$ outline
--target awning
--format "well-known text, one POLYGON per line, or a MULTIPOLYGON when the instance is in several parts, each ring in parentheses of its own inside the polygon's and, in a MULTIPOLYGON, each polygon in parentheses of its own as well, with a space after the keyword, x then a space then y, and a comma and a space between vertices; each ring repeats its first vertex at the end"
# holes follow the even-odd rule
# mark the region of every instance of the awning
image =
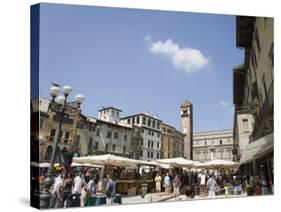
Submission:
POLYGON ((256 159, 261 157, 270 152, 273 151, 274 142, 273 141, 273 133, 270 134, 259 139, 247 145, 241 156, 240 163, 240 165, 245 164, 251 162, 256 159))

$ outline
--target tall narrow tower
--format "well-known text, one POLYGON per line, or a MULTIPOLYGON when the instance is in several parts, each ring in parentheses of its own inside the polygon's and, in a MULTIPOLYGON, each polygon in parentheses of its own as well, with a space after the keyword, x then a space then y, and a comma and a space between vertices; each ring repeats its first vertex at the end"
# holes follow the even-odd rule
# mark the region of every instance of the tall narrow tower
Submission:
POLYGON ((187 100, 186 100, 182 102, 180 106, 181 114, 181 132, 185 134, 184 139, 184 157, 187 159, 192 160, 193 156, 192 155, 192 148, 193 130, 193 106, 191 102, 187 100))

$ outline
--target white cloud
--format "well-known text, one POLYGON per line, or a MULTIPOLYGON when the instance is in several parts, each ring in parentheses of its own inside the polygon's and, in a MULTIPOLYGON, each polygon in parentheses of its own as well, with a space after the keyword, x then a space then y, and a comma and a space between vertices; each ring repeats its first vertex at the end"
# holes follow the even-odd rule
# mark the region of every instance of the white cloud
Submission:
POLYGON ((165 55, 169 57, 174 66, 178 69, 184 70, 185 71, 189 73, 189 72, 193 72, 201 69, 208 65, 208 59, 204 56, 200 50, 187 47, 180 47, 178 44, 174 43, 172 39, 169 39, 164 42, 160 41, 155 42, 151 42, 151 40, 150 36, 146 36, 145 39, 149 44, 149 51, 152 53, 160 55, 165 55))
POLYGON ((233 113, 234 111, 234 106, 230 103, 226 101, 221 101, 219 102, 219 106, 220 106, 224 109, 226 109, 233 113))
POLYGON ((222 108, 225 108, 230 107, 230 103, 226 101, 220 101, 219 103, 222 108))

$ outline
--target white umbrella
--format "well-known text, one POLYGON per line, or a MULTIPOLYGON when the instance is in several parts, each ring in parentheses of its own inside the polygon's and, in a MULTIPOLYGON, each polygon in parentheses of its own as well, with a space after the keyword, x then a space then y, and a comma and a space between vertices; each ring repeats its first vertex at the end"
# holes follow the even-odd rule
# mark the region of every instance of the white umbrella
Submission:
POLYGON ((140 162, 136 160, 118 156, 113 155, 109 154, 105 154, 107 155, 100 155, 83 157, 79 157, 73 158, 73 162, 82 163, 87 163, 97 165, 103 165, 122 166, 133 166, 139 164, 140 162))
POLYGON ((103 168, 104 166, 99 165, 95 165, 87 163, 80 163, 72 162, 71 167, 92 167, 99 168, 103 168))
POLYGON ((232 161, 226 160, 214 159, 216 160, 209 161, 205 163, 204 163, 200 166, 202 167, 213 169, 228 168, 234 168, 238 167, 238 163, 232 161))
POLYGON ((193 164, 195 168, 199 168, 202 167, 203 163, 202 163, 198 161, 194 161, 194 164, 193 164))
POLYGON ((160 163, 156 161, 146 161, 142 160, 141 162, 140 160, 141 165, 153 166, 157 166, 161 168, 168 169, 172 168, 169 164, 161 163, 160 163))
POLYGON ((172 158, 164 159, 160 159, 156 160, 156 162, 164 164, 168 164, 174 167, 182 167, 189 168, 193 167, 194 162, 191 160, 187 160, 181 157, 177 157, 179 158, 172 158))

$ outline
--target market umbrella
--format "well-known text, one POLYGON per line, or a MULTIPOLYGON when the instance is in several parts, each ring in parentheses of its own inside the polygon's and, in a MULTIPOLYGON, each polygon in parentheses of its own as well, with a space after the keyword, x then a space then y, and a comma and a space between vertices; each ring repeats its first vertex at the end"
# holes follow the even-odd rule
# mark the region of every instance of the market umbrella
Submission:
POLYGON ((73 158, 73 162, 80 163, 87 163, 97 165, 103 165, 120 166, 135 166, 139 164, 140 164, 140 162, 136 160, 123 157, 117 156, 110 154, 104 154, 106 155, 101 155, 82 157, 77 157, 73 158))
POLYGON ((88 163, 80 163, 72 162, 71 167, 93 167, 98 168, 102 168, 105 166, 99 165, 95 165, 88 163))
POLYGON ((211 169, 227 169, 234 168, 238 167, 239 164, 235 162, 227 160, 226 160, 214 159, 216 160, 209 161, 205 163, 204 163, 199 167, 203 167, 211 169))
POLYGON ((188 160, 181 157, 177 157, 179 158, 172 158, 164 159, 160 159, 156 160, 156 162, 164 164, 168 164, 173 167, 180 168, 192 168, 194 163, 192 160, 188 160))
POLYGON ((160 163, 156 161, 147 161, 141 160, 140 163, 141 165, 152 166, 157 166, 161 168, 166 169, 172 168, 169 164, 161 163, 160 163))

